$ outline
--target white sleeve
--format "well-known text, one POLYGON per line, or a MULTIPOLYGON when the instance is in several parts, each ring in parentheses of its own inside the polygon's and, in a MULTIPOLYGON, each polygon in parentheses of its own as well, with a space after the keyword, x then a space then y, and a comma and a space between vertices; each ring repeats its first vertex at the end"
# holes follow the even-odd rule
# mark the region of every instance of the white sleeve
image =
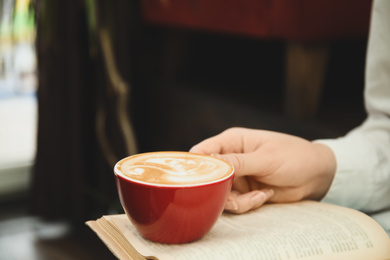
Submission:
POLYGON ((390 0, 376 0, 373 4, 366 63, 365 96, 365 104, 368 116, 364 123, 350 132, 346 136, 331 140, 316 140, 329 146, 334 152, 337 162, 337 168, 335 177, 329 191, 323 201, 349 207, 368 212, 373 212, 390 208, 390 0))

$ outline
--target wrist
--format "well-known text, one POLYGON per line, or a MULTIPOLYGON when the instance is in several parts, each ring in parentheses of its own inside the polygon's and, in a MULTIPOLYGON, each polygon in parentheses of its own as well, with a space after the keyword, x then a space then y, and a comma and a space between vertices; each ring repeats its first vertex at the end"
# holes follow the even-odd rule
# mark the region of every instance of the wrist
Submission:
POLYGON ((314 165, 317 169, 314 170, 315 174, 314 179, 315 177, 314 185, 311 198, 317 200, 321 200, 326 195, 329 190, 334 178, 336 171, 336 167, 337 167, 335 155, 330 147, 324 144, 320 143, 313 142, 312 144, 315 151, 316 158, 314 159, 315 163, 314 165))

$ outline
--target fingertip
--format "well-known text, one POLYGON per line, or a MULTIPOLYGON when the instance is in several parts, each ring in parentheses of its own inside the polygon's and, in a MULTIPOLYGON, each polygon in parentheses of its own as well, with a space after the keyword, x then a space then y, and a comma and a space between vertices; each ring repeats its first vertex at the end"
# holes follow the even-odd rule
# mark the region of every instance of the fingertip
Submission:
POLYGON ((200 142, 202 143, 199 143, 190 148, 189 152, 194 153, 209 155, 212 153, 215 153, 215 150, 214 152, 215 147, 211 147, 204 142, 200 142))
POLYGON ((233 213, 240 214, 245 213, 249 211, 254 210, 260 207, 266 203, 274 194, 274 190, 270 189, 265 189, 261 190, 257 190, 242 194, 235 197, 230 197, 225 205, 225 210, 226 210, 233 213))
POLYGON ((271 189, 268 189, 264 190, 260 190, 253 193, 251 198, 250 199, 251 209, 254 209, 258 208, 264 204, 274 195, 274 191, 271 189))
POLYGON ((229 198, 226 203, 225 206, 225 210, 230 211, 236 211, 238 210, 238 206, 236 201, 233 199, 229 198))
POLYGON ((197 150, 196 144, 195 146, 194 146, 191 148, 189 150, 190 153, 198 153, 197 150))

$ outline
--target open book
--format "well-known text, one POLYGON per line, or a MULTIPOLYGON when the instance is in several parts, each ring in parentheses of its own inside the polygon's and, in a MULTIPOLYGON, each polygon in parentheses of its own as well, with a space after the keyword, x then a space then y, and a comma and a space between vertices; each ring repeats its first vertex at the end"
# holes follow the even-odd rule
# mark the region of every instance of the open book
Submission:
POLYGON ((158 259, 162 260, 177 259, 222 259, 226 260, 253 259, 271 260, 275 259, 286 260, 302 259, 325 260, 331 259, 378 260, 390 259, 390 239, 380 225, 367 215, 356 210, 319 202, 306 201, 295 203, 266 205, 256 210, 240 215, 224 213, 209 233, 201 239, 192 243, 177 245, 168 245, 151 242, 141 237, 125 214, 104 216, 96 221, 90 221, 86 223, 119 259, 158 259))

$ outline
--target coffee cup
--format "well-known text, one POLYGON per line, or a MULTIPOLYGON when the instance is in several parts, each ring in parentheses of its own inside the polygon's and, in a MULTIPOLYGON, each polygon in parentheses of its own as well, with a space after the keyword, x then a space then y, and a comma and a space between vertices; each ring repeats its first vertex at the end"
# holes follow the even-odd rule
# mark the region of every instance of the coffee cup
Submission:
POLYGON ((172 152, 157 152, 143 153, 127 157, 116 163, 114 170, 120 200, 124 210, 130 220, 142 236, 152 241, 171 244, 178 244, 190 242, 200 239, 212 228, 222 212, 232 186, 234 170, 230 164, 220 159, 211 156, 184 152, 172 152))

